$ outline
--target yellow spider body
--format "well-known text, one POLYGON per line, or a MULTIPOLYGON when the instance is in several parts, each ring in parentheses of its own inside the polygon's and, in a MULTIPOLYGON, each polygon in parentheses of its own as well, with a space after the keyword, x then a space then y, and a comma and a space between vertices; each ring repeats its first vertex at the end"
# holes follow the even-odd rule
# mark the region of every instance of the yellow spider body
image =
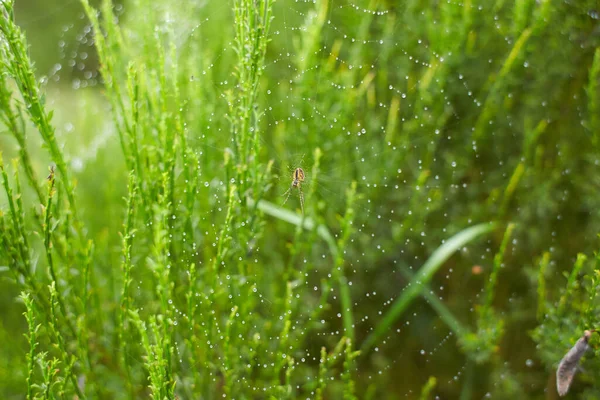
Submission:
POLYGON ((299 196, 302 213, 304 213, 304 198, 301 185, 305 178, 305 174, 302 168, 296 168, 293 173, 292 178, 292 182, 291 186, 284 194, 286 197, 284 203, 285 204, 289 198, 293 189, 297 189, 299 193, 299 196))

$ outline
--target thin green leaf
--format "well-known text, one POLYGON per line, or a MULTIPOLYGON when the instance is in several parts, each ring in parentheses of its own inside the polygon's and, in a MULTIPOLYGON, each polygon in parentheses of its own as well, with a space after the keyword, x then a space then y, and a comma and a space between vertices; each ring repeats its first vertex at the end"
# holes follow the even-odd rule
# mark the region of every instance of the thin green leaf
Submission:
POLYGON ((402 314, 420 293, 423 285, 428 283, 436 272, 450 257, 453 253, 474 239, 493 230, 495 226, 493 223, 484 223, 466 229, 458 233, 443 244, 435 251, 409 283, 406 288, 395 301, 391 308, 363 343, 361 350, 362 354, 366 354, 377 342, 384 333, 389 330, 402 314))

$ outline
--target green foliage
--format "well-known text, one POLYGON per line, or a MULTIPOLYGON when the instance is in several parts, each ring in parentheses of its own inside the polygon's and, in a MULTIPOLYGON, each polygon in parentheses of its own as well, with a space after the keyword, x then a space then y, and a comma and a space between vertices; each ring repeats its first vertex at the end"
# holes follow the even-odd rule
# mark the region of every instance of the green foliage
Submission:
MULTIPOLYGON (((600 299, 598 295, 598 260, 589 260, 584 254, 579 254, 571 272, 568 277, 560 297, 556 302, 546 306, 543 321, 532 331, 532 336, 538 344, 540 357, 550 366, 556 367, 558 363, 567 352, 583 334, 586 329, 596 329, 599 316, 597 309, 600 299)), ((593 377, 593 371, 600 366, 595 358, 598 353, 595 345, 597 341, 592 337, 590 344, 594 350, 589 352, 583 359, 592 358, 585 363, 582 376, 576 376, 575 380, 589 381, 591 377, 585 372, 589 367, 593 377)), ((586 390, 587 395, 599 396, 600 392, 596 387, 586 390)))
POLYGON ((437 382, 435 377, 430 377, 426 384, 423 387, 421 391, 420 399, 422 400, 426 400, 430 398, 431 393, 435 388, 437 382))
MULTIPOLYGON (((27 39, 35 35, 37 24, 20 24, 14 1, 0 1, 0 180, 0 306, 0 341, 0 397, 10 399, 177 399, 315 399, 462 398, 536 398, 555 389, 546 384, 558 362, 585 329, 598 329, 600 279, 596 235, 600 220, 598 165, 600 51, 597 6, 592 0, 560 3, 528 0, 477 2, 372 1, 287 3, 268 0, 219 2, 129 0, 122 5, 105 0, 74 5, 88 24, 76 41, 95 47, 98 66, 76 61, 69 77, 87 76, 72 86, 44 74, 54 54, 34 65, 27 39), (293 169, 303 168, 305 181, 293 182, 293 169)), ((589 398, 598 397, 598 338, 594 336, 571 391, 589 398)))

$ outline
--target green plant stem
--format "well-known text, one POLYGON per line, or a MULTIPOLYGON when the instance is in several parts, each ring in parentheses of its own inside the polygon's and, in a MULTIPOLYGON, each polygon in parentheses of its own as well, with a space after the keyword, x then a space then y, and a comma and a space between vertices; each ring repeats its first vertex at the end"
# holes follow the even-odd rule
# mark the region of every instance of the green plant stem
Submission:
POLYGON ((500 271, 503 267, 503 261, 505 252, 512 235, 512 233, 515 227, 515 223, 509 223, 506 228, 500 248, 496 254, 494 258, 494 264, 493 269, 485 288, 486 295, 485 302, 482 309, 482 314, 486 314, 484 313, 491 308, 495 293, 497 278, 500 271))
POLYGON ((3 1, 0 6, 4 15, 0 20, 0 32, 4 37, 10 50, 9 69, 15 80, 26 105, 26 110, 49 149, 51 155, 64 179, 64 183, 69 203, 77 222, 77 215, 74 188, 61 150, 56 140, 54 127, 50 124, 52 113, 47 113, 43 104, 39 90, 39 86, 35 78, 33 66, 27 52, 27 44, 25 38, 20 29, 15 23, 12 17, 13 13, 13 1, 3 1))

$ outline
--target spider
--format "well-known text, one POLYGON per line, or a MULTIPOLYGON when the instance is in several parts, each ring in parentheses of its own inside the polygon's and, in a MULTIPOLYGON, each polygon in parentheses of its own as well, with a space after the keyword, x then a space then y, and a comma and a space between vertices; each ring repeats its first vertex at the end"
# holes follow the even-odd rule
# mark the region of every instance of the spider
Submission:
POLYGON ((282 196, 286 196, 285 201, 282 203, 285 204, 289 198, 293 189, 297 189, 298 190, 300 202, 302 213, 304 213, 304 197, 301 186, 305 178, 305 174, 302 168, 296 168, 293 173, 292 178, 292 183, 290 187, 282 196))

